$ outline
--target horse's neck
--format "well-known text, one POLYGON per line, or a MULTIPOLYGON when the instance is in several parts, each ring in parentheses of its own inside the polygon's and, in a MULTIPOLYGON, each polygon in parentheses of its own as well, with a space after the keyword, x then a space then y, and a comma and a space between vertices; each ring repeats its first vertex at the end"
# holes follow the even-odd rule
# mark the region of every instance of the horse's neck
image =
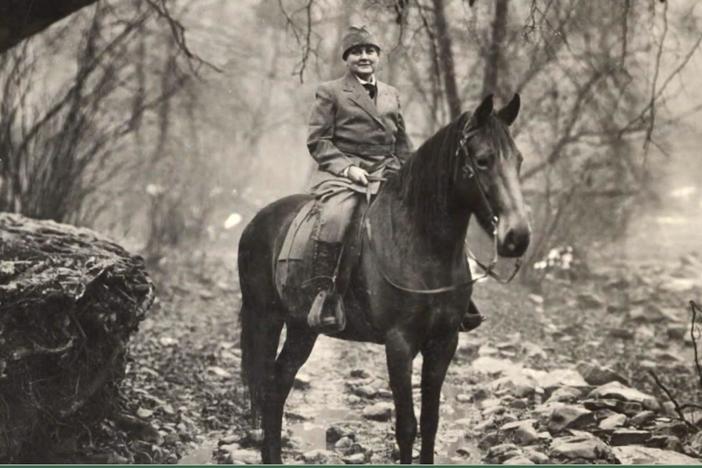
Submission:
POLYGON ((393 249, 395 259, 406 265, 422 266, 428 275, 441 275, 450 274, 451 266, 460 267, 464 258, 464 243, 470 217, 470 213, 457 213, 449 214, 436 212, 432 219, 416 220, 406 204, 394 194, 381 192, 375 202, 376 206, 372 211, 371 222, 375 237, 379 237, 384 245, 393 249))

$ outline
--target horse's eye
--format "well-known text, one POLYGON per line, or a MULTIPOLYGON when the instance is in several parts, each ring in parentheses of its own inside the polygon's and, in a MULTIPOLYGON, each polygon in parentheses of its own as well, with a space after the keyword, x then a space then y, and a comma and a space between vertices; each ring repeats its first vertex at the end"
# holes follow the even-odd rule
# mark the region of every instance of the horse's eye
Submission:
POLYGON ((493 159, 493 153, 487 153, 480 155, 476 156, 476 167, 480 170, 487 170, 491 167, 493 159))

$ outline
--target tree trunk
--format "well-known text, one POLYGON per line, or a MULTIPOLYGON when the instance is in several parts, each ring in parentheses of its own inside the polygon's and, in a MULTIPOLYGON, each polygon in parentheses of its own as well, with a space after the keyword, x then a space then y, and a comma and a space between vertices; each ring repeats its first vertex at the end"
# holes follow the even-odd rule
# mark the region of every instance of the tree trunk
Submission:
POLYGON ((450 116, 452 120, 456 119, 461 113, 462 104, 458 92, 452 48, 452 42, 445 13, 444 0, 432 0, 434 7, 434 25, 436 32, 443 79, 450 116))
POLYGON ((495 13, 492 25, 492 33, 491 40, 486 55, 482 95, 495 94, 501 97, 499 84, 500 72, 505 72, 501 67, 503 64, 501 53, 506 32, 508 12, 508 0, 495 0, 495 13))

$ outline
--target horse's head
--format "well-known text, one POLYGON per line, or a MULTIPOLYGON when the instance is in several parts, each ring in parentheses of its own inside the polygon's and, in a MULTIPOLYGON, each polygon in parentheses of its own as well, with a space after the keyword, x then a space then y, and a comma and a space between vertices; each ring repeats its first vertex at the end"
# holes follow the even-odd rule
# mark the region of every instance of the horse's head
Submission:
POLYGON ((530 240, 530 228, 525 209, 519 178, 522 157, 509 132, 509 127, 517 117, 520 106, 519 95, 515 94, 512 100, 504 108, 494 113, 492 95, 486 97, 476 109, 464 127, 461 139, 463 150, 458 162, 454 183, 455 192, 465 206, 472 206, 478 221, 485 231, 496 236, 497 254, 506 257, 517 257, 523 255, 527 248, 530 240))

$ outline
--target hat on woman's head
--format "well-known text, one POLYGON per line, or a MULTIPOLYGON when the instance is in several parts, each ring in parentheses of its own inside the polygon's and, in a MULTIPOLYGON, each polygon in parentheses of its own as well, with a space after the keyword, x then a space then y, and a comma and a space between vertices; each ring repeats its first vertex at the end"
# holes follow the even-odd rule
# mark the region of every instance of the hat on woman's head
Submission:
POLYGON ((380 51, 380 47, 372 34, 363 27, 350 26, 342 40, 342 57, 345 61, 349 51, 349 50, 356 46, 365 45, 370 45, 376 47, 380 51))

